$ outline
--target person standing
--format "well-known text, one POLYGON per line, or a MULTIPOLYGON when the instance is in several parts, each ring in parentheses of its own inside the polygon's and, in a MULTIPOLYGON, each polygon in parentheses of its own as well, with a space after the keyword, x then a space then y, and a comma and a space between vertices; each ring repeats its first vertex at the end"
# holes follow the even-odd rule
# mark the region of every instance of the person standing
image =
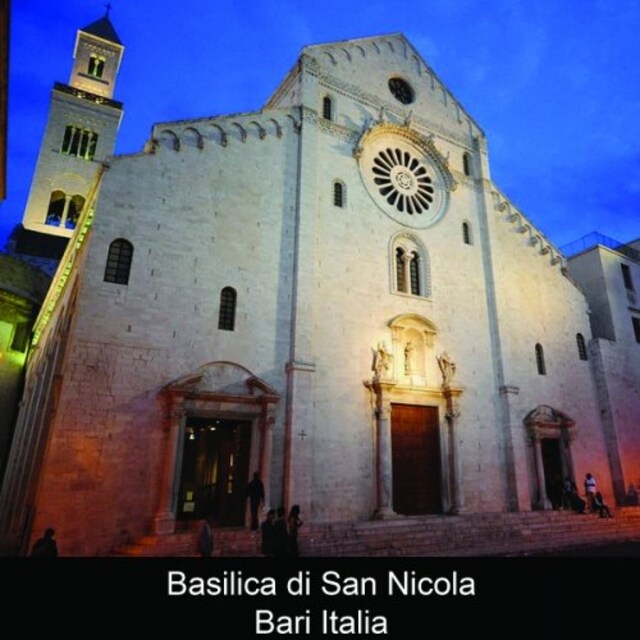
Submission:
POLYGON ((196 541, 197 552, 200 557, 211 557, 213 554, 213 526, 214 518, 209 514, 202 522, 198 531, 196 541))
POLYGON ((258 530, 259 528, 258 512, 260 507, 264 502, 265 495, 264 486, 261 480, 259 472, 255 472, 252 479, 247 486, 247 497, 250 501, 251 521, 251 530, 258 530))
POLYGON ((47 528, 44 533, 44 536, 38 539, 34 544, 29 557, 58 557, 57 541, 54 538, 55 534, 55 530, 52 528, 47 528))
POLYGON ((303 523, 300 517, 300 509, 299 505, 294 505, 290 511, 287 524, 288 524, 288 555, 296 557, 299 556, 298 532, 303 523))
POLYGON ((588 508, 590 512, 595 511, 595 503, 594 505, 596 490, 596 481, 594 477, 591 473, 587 473, 585 477, 584 485, 588 508))

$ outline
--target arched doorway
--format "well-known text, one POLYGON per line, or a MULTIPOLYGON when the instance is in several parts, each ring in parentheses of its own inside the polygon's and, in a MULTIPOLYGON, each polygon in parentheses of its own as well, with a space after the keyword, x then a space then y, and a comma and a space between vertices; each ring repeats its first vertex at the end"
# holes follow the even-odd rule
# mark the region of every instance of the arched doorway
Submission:
POLYGON ((246 508, 245 489, 252 474, 258 470, 262 478, 265 490, 265 502, 269 500, 273 424, 280 396, 273 388, 240 365, 229 362, 213 362, 167 385, 162 392, 167 408, 168 422, 168 437, 165 456, 164 477, 161 487, 159 508, 154 519, 154 533, 167 533, 175 531, 177 522, 186 522, 213 513, 219 526, 241 526, 246 523, 246 508))

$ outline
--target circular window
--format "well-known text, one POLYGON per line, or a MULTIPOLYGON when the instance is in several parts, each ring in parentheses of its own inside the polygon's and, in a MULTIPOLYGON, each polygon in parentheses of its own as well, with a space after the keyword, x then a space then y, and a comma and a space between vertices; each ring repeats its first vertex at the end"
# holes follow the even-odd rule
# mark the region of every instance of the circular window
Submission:
POLYGON ((392 94, 397 100, 403 104, 409 104, 413 102, 414 98, 414 92, 411 86, 402 78, 394 77, 389 80, 388 85, 392 94))
POLYGON ((375 176, 373 182, 377 185, 380 195, 384 197, 389 204, 393 206, 400 212, 405 212, 411 215, 419 215, 430 209, 434 199, 434 189, 431 178, 428 174, 427 169, 410 153, 397 148, 381 149, 373 159, 372 172, 375 176))
POLYGON ((381 132, 381 134, 370 136, 363 146, 359 156, 359 168, 364 183, 372 199, 383 212, 395 221, 404 226, 415 228, 426 228, 436 223, 444 214, 448 205, 449 197, 446 178, 435 159, 426 151, 412 141, 394 133, 381 132))

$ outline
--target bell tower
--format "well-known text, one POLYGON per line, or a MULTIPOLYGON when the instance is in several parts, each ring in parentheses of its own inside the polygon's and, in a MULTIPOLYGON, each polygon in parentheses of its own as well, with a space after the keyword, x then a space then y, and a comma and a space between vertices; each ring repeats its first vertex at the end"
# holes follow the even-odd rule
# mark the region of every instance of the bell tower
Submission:
POLYGON ((73 66, 68 84, 54 82, 48 119, 23 219, 23 226, 28 230, 52 236, 67 238, 71 237, 81 212, 98 163, 113 153, 117 134, 123 113, 122 104, 113 99, 116 81, 124 49, 107 13, 104 17, 77 31, 73 66))

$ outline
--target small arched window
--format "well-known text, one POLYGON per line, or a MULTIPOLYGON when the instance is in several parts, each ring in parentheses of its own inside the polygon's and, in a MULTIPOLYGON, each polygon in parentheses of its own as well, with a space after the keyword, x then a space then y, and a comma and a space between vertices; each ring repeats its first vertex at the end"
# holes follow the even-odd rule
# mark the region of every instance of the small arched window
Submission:
POLYGON ((45 221, 46 225, 59 226, 63 217, 66 201, 66 196, 64 192, 59 190, 54 190, 51 195, 45 221))
POLYGON ((465 176, 471 176, 471 159, 469 154, 465 152, 462 157, 463 163, 463 169, 465 176))
POLYGON ((104 281, 120 284, 128 284, 133 252, 133 245, 125 239, 120 238, 115 240, 110 244, 108 254, 104 277, 104 281))
POLYGON ((576 337, 578 352, 580 360, 588 360, 587 350, 585 340, 582 334, 578 333, 576 337))
POLYGON ((471 234, 471 230, 470 226, 468 222, 463 222, 462 224, 462 228, 463 242, 468 245, 472 244, 471 234))
POLYGON ((345 195, 346 191, 345 187, 343 183, 339 181, 334 181, 333 186, 333 202, 334 206, 342 208, 345 206, 345 195))
POLYGON ((231 287, 226 287, 222 289, 220 296, 220 304, 218 330, 234 331, 235 327, 235 322, 237 295, 236 290, 231 287))
POLYGON ((390 287, 392 292, 424 297, 428 297, 430 293, 429 282, 429 261, 426 249, 419 239, 411 234, 400 233, 391 239, 390 248, 390 287))
POLYGON ((538 343, 535 347, 535 352, 537 368, 539 375, 546 375, 546 367, 545 363, 543 347, 538 343))
POLYGON ((323 100, 322 109, 323 118, 329 120, 333 120, 333 103, 332 99, 328 96, 324 96, 323 100))

